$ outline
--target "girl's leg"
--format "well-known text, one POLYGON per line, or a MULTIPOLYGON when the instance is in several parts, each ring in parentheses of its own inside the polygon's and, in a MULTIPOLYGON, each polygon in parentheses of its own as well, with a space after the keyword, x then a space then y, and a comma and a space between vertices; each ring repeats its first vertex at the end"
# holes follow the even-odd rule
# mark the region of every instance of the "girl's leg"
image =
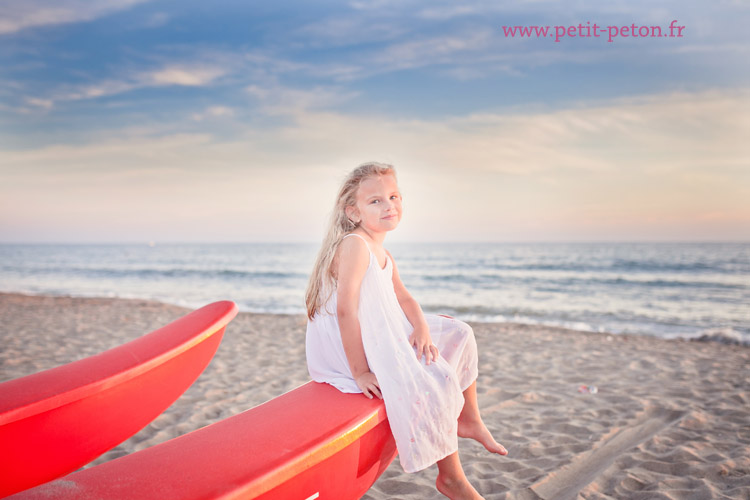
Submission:
POLYGON ((465 475, 460 462, 458 452, 456 452, 437 462, 439 470, 436 485, 438 491, 452 500, 484 500, 469 482, 465 475))
POLYGON ((478 408, 476 384, 478 356, 476 342, 472 328, 467 324, 459 320, 446 316, 426 314, 425 317, 428 322, 433 340, 438 347, 440 355, 448 362, 458 375, 460 387, 467 387, 463 392, 465 402, 461 413, 458 419, 458 436, 475 439, 491 452, 503 455, 507 454, 507 450, 501 445, 496 442, 482 420, 478 408))
POLYGON ((462 411, 458 419, 458 435, 461 437, 474 439, 483 445, 488 451, 502 455, 506 455, 507 451, 503 446, 496 442, 492 435, 483 422, 479 411, 477 398, 476 383, 476 379, 463 393, 465 401, 462 411))

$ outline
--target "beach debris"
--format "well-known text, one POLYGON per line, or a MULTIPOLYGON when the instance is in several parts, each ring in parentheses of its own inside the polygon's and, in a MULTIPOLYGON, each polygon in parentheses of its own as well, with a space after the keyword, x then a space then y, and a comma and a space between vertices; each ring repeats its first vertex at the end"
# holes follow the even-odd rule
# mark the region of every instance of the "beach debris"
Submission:
POLYGON ((584 393, 597 394, 598 390, 597 386, 594 386, 580 385, 578 389, 579 394, 580 393, 584 393))

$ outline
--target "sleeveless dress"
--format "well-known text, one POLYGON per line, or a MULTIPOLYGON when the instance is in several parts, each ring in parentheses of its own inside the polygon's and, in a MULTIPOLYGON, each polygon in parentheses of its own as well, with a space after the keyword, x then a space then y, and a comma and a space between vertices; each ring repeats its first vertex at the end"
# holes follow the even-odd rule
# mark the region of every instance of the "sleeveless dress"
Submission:
MULTIPOLYGON (((461 321, 425 313, 432 340, 439 350, 439 359, 427 365, 424 357, 417 359, 415 349, 408 340, 413 328, 397 300, 392 279, 393 265, 389 256, 383 269, 368 246, 370 261, 360 289, 358 316, 365 353, 370 369, 378 380, 383 397, 390 426, 394 436, 402 468, 409 473, 421 470, 457 451, 457 419, 463 407, 464 399, 462 393, 477 377, 477 347, 471 327, 461 321)), ((325 306, 307 323, 306 338, 306 354, 309 373, 313 380, 328 383, 345 393, 361 393, 353 378, 343 346, 336 313, 337 295, 334 290, 325 306)), ((359 235, 352 233, 344 237, 359 235)))

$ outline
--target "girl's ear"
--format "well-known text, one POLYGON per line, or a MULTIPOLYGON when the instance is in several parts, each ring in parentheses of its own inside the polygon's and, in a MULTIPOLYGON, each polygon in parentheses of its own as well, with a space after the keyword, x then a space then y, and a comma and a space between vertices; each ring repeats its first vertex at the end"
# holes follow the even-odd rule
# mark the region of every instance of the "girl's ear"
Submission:
POLYGON ((346 206, 345 209, 345 213, 347 217, 351 220, 355 220, 354 218, 357 214, 358 212, 355 206, 346 206))

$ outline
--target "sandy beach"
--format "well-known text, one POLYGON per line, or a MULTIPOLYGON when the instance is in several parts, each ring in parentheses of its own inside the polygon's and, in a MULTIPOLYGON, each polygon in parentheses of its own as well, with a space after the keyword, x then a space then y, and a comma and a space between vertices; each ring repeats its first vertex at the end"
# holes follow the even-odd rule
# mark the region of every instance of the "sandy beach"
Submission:
MULTIPOLYGON (((509 451, 508 457, 492 456, 476 443, 461 440, 460 453, 468 477, 486 499, 702 499, 717 498, 750 499, 750 348, 707 342, 695 342, 623 335, 611 335, 528 325, 473 323, 480 354, 479 401, 486 424, 509 451)), ((90 464, 95 465, 156 444, 246 410, 308 381, 304 347, 305 317, 241 313, 228 326, 224 340, 211 364, 192 387, 173 405, 138 434, 90 464)), ((0 381, 12 379, 92 355, 145 334, 189 312, 184 308, 142 300, 73 298, 0 294, 0 381)), ((442 499, 435 489, 436 466, 412 475, 403 472, 397 459, 363 498, 370 499, 442 499)))

